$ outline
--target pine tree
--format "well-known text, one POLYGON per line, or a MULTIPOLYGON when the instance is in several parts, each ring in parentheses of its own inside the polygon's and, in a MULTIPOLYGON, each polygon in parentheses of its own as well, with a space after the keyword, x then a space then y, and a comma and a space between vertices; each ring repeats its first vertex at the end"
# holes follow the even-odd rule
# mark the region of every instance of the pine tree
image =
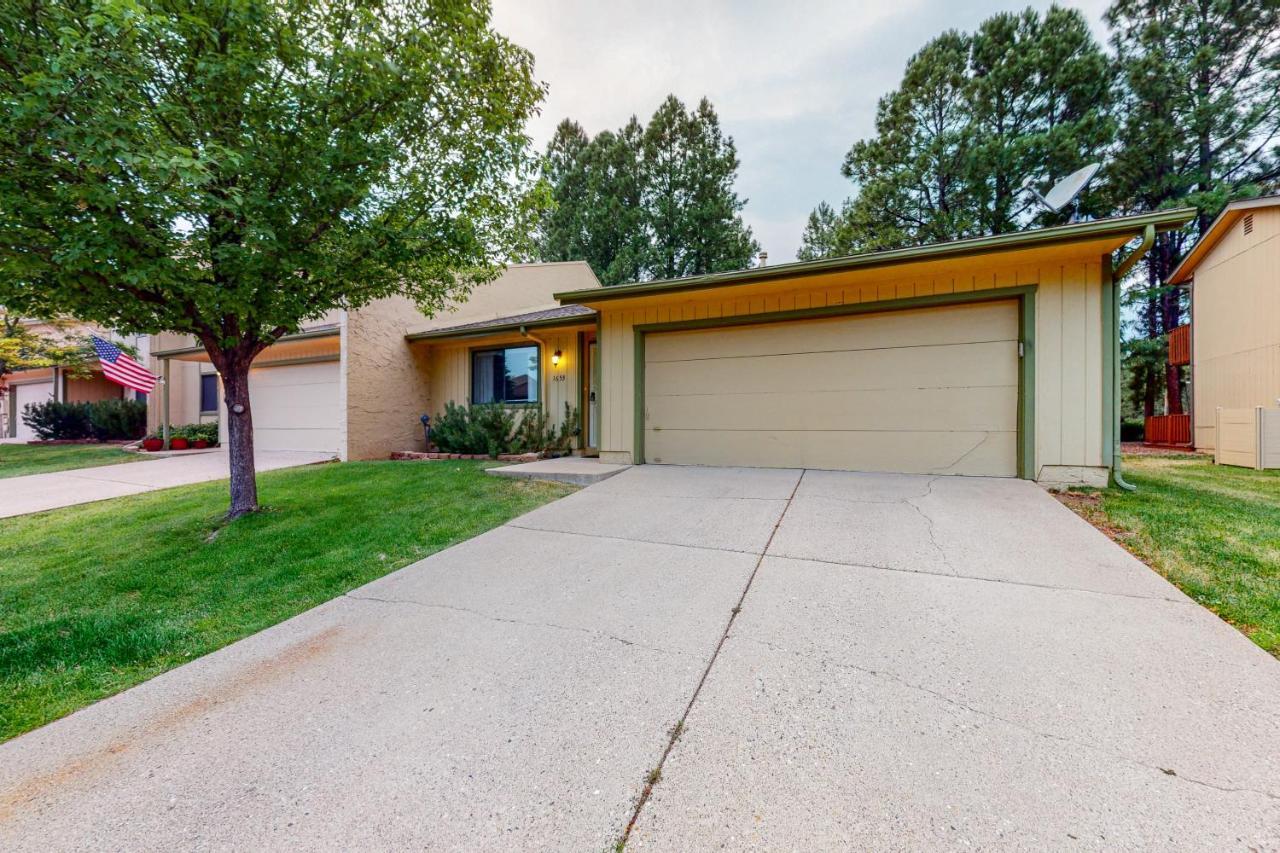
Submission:
MULTIPOLYGON (((1120 212, 1194 204, 1200 211, 1193 230, 1163 233, 1145 260, 1145 284, 1131 288, 1125 298, 1136 308, 1136 337, 1150 341, 1161 339, 1182 322, 1185 295, 1162 284, 1195 235, 1202 233, 1230 197, 1257 195, 1261 186, 1280 177, 1276 143, 1280 135, 1280 6, 1272 0, 1118 0, 1107 12, 1122 90, 1120 144, 1110 169, 1120 212)), ((1166 364, 1162 370, 1141 370, 1136 391, 1146 415, 1156 414, 1157 400, 1163 395, 1167 413, 1182 412, 1180 369, 1166 364)), ((1129 351, 1149 354, 1153 347, 1132 341, 1129 351)))
POLYGON ((548 148, 544 172, 558 206, 542 221, 539 256, 544 260, 587 260, 604 285, 657 278, 667 278, 748 267, 759 248, 740 215, 745 203, 733 190, 739 164, 733 139, 724 135, 712 105, 704 98, 692 113, 674 96, 667 97, 645 127, 634 117, 619 132, 605 131, 590 140, 573 121, 563 121, 548 148))
MULTIPOLYGON (((1042 190, 1089 161, 1099 159, 1113 139, 1115 128, 1110 109, 1112 88, 1109 64, 1080 12, 1054 7, 1042 16, 1033 10, 995 15, 983 22, 973 35, 949 30, 931 41, 909 60, 900 86, 879 101, 874 137, 854 143, 846 157, 841 172, 855 184, 856 195, 845 204, 829 231, 838 237, 831 249, 837 253, 888 248, 1013 231, 1035 219, 1044 224, 1063 219, 1032 209, 1023 188, 1030 179, 1042 190)), ((1105 197, 1091 192, 1081 202, 1086 213, 1104 210, 1105 197)))

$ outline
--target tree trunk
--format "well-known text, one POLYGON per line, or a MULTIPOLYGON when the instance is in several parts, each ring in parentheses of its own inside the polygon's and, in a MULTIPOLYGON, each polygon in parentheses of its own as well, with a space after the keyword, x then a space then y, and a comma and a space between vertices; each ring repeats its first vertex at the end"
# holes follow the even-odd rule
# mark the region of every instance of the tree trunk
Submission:
POLYGON ((221 369, 227 414, 230 470, 230 505, 227 515, 229 521, 241 516, 258 510, 252 417, 249 392, 249 373, 250 359, 234 354, 226 358, 221 369))

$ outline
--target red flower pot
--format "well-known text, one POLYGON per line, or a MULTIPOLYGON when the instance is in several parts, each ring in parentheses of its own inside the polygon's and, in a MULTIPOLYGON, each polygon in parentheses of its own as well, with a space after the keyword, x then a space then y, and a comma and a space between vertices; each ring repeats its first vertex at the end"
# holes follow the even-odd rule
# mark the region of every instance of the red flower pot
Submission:
POLYGON ((189 440, 183 437, 174 437, 170 439, 170 450, 185 450, 189 448, 189 440))
POLYGON ((163 450, 164 443, 162 439, 158 438, 146 438, 142 443, 143 451, 152 452, 163 450))
POLYGON ((193 442, 192 447, 196 449, 203 449, 208 447, 209 445, 208 441, 204 439, 197 439, 193 442))

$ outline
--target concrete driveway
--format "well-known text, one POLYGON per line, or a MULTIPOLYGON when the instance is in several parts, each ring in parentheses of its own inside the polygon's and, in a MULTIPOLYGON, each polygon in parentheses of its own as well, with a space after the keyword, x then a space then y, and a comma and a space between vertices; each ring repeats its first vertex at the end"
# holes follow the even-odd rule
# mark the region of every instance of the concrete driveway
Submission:
MULTIPOLYGON (((0 479, 0 518, 15 516, 188 484, 229 478, 228 452, 220 449, 215 451, 169 456, 121 465, 111 465, 0 479)), ((255 464, 258 472, 321 462, 334 458, 334 454, 297 451, 256 451, 255 464)))
POLYGON ((1271 849, 1280 844, 1280 665, 1030 484, 1019 481, 647 466, 624 472, 278 626, 0 747, 0 849, 606 849, 627 832, 632 847, 658 849, 1172 848, 1271 849), (658 780, 637 812, 649 778, 658 780))

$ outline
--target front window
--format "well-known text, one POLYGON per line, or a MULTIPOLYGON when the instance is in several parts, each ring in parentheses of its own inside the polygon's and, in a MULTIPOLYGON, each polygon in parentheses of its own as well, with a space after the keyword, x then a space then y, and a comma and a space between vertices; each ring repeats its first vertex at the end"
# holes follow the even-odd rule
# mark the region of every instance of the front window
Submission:
POLYGON ((472 353, 471 401, 476 404, 489 403, 536 403, 538 399, 539 377, 539 352, 537 346, 522 345, 488 350, 479 350, 472 353))
POLYGON ((201 374, 200 412, 207 414, 216 412, 218 408, 217 395, 217 373, 201 374))

